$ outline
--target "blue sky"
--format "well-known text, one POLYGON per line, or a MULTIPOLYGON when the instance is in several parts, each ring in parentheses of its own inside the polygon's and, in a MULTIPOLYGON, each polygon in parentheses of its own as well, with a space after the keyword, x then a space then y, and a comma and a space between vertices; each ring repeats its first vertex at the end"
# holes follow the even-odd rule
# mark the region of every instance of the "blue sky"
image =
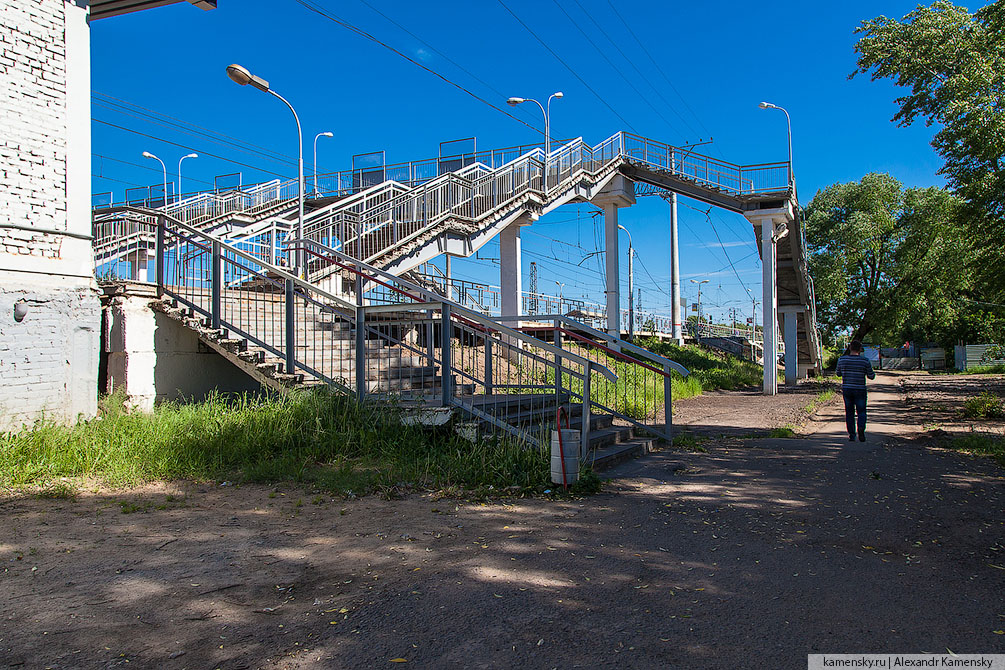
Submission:
MULTIPOLYGON (((933 129, 921 125, 902 129, 893 124, 895 87, 863 76, 847 79, 854 68, 854 30, 860 21, 880 15, 903 16, 915 2, 622 3, 594 0, 494 0, 423 3, 368 0, 312 1, 530 124, 543 127, 537 106, 506 107, 506 96, 544 98, 560 89, 566 96, 552 104, 552 135, 598 142, 623 129, 676 145, 714 137, 707 153, 741 165, 786 159, 785 115, 756 107, 762 99, 786 107, 792 116, 794 167, 802 201, 833 182, 855 180, 870 171, 887 171, 909 186, 943 185, 936 172, 942 163, 929 145, 933 129), (558 55, 551 53, 507 11, 507 6, 558 55)), ((184 162, 186 190, 205 187, 217 175, 241 171, 245 183, 296 173, 296 132, 290 113, 277 99, 229 81, 224 67, 236 61, 266 79, 298 109, 304 128, 306 172, 312 173, 311 139, 321 130, 335 133, 319 142, 319 171, 349 168, 353 154, 385 149, 388 163, 436 156, 440 141, 475 136, 480 150, 539 141, 538 133, 393 53, 290 0, 219 0, 219 9, 205 13, 185 3, 92 23, 92 87, 100 103, 93 106, 93 193, 112 191, 119 200, 127 187, 160 183, 160 165, 139 155, 148 150, 165 159, 172 173, 179 157, 194 150, 203 156, 184 162), (133 110, 123 114, 121 100, 191 124, 189 134, 133 110), (220 140, 220 134, 256 146, 251 152, 220 140)), ((681 262, 685 296, 694 299, 690 278, 708 278, 701 297, 706 310, 720 316, 733 306, 748 317, 751 306, 744 287, 760 295, 760 269, 751 228, 742 217, 681 199, 681 262)), ((569 205, 524 230, 524 286, 531 261, 537 262, 541 292, 557 292, 555 281, 565 282, 565 295, 603 302, 602 256, 583 257, 597 249, 599 221, 589 205, 569 205)), ((667 312, 669 300, 668 205, 651 196, 619 214, 637 245, 636 286, 642 289, 642 308, 667 312)), ((454 261, 454 276, 498 284, 498 245, 492 242, 475 258, 454 261)), ((627 284, 627 240, 622 236, 622 283, 627 284)))

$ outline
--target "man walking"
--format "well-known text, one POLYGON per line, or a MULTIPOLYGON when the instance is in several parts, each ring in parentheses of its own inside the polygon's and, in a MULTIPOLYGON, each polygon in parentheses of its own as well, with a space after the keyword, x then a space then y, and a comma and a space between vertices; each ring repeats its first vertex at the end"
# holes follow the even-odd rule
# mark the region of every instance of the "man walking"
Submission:
POLYGON ((857 414, 857 433, 859 441, 865 442, 867 393, 866 388, 866 378, 875 379, 875 373, 869 360, 863 354, 863 344, 857 340, 853 340, 850 344, 846 353, 839 358, 837 363, 836 374, 842 378, 842 391, 844 400, 846 419, 846 425, 850 441, 854 441, 856 434, 856 412, 857 414))

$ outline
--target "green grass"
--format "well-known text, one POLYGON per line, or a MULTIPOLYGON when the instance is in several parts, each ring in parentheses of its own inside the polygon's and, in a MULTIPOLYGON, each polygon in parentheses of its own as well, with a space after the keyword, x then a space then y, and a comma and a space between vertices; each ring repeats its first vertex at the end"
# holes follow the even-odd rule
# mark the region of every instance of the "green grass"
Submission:
MULTIPOLYGON (((127 411, 118 395, 103 399, 98 418, 68 427, 42 422, 18 432, 0 435, 0 487, 37 487, 50 497, 72 497, 72 492, 60 478, 89 478, 113 487, 132 486, 146 481, 180 479, 273 483, 292 482, 341 496, 381 492, 389 495, 403 489, 445 489, 471 494, 518 485, 523 493, 550 489, 548 453, 504 440, 473 444, 456 435, 450 427, 435 429, 401 425, 397 408, 359 404, 352 399, 322 390, 267 397, 211 397, 205 402, 189 404, 164 403, 151 414, 127 411)), ((585 493, 597 487, 597 477, 587 474, 576 491, 585 493)))
POLYGON ((691 374, 678 385, 674 384, 673 395, 675 400, 700 395, 703 391, 718 390, 733 390, 759 385, 764 373, 759 365, 730 356, 718 354, 696 346, 679 346, 674 343, 662 341, 652 338, 638 343, 643 347, 680 364, 689 370, 691 374))
POLYGON ((1005 466, 1005 439, 975 432, 971 432, 957 437, 947 436, 939 440, 939 446, 956 451, 995 458, 1001 466, 1005 466))
POLYGON ((996 365, 987 365, 972 367, 966 370, 959 371, 955 374, 1005 374, 1005 365, 1000 364, 996 365))
POLYGON ((768 436, 771 438, 778 438, 791 439, 797 436, 795 431, 791 426, 785 425, 787 426, 772 428, 768 436))
POLYGON ((813 414, 817 409, 831 400, 836 394, 836 390, 832 388, 833 389, 826 389, 817 394, 817 396, 803 408, 809 414, 813 414))
POLYGON ((990 419, 1005 417, 1005 410, 1001 399, 990 392, 984 391, 978 395, 971 397, 964 401, 962 411, 963 418, 975 418, 990 419))

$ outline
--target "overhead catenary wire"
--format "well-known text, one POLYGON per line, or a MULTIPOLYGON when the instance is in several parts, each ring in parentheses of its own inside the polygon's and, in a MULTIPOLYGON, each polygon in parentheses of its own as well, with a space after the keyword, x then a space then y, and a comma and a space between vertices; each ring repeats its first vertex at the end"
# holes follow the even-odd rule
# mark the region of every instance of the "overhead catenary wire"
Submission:
POLYGON ((288 176, 271 170, 241 162, 236 160, 208 152, 203 149, 183 144, 152 135, 130 128, 92 117, 92 122, 100 124, 158 141, 163 143, 198 152, 203 155, 215 158, 244 167, 285 179, 289 178, 288 176))
POLYGON ((224 144, 252 154, 257 154, 264 158, 278 162, 286 163, 297 166, 297 158, 199 125, 102 92, 92 90, 91 97, 93 103, 106 109, 156 122, 162 125, 173 127, 189 134, 202 136, 219 144, 224 144))
POLYGON ((597 52, 639 97, 666 123, 669 128, 675 132, 679 132, 679 129, 664 116, 658 109, 611 60, 604 51, 592 39, 587 32, 583 30, 577 21, 564 8, 559 0, 551 0, 555 5, 597 52))
MULTIPOLYGON (((151 171, 156 171, 158 175, 162 174, 161 168, 128 161, 92 152, 91 156, 99 159, 111 161, 151 171)), ((186 177, 186 180, 204 184, 211 186, 216 186, 211 182, 192 177, 186 177)), ((174 177, 178 176, 177 172, 168 171, 167 175, 174 177)))
POLYGON ((462 85, 418 61, 366 31, 339 17, 319 4, 310 0, 294 0, 305 8, 337 24, 359 36, 371 41, 394 53, 418 67, 493 109, 539 133, 543 134, 542 130, 505 110, 462 85))
POLYGON ((505 4, 504 0, 496 0, 500 5, 522 26, 557 60, 599 100, 612 113, 633 132, 637 132, 633 126, 602 96, 562 58, 529 26, 511 9, 505 4))
MULTIPOLYGON (((656 68, 666 82, 699 124, 705 130, 707 134, 711 134, 680 92, 668 77, 663 69, 653 57, 649 51, 621 15, 619 11, 610 0, 606 2, 616 16, 656 68)), ((685 124, 694 131, 688 122, 681 117, 685 124)))

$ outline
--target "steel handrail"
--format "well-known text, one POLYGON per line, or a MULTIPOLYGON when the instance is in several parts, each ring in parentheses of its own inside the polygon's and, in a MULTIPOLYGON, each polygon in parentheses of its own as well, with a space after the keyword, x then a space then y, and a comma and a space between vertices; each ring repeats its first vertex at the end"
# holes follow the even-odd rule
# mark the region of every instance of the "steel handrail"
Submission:
MULTIPOLYGON (((499 333, 527 342, 540 349, 583 365, 588 364, 597 369, 610 381, 617 381, 618 375, 602 365, 527 335, 517 330, 504 325, 480 313, 424 288, 419 285, 360 261, 331 248, 311 240, 298 239, 293 242, 297 245, 312 245, 340 260, 359 267, 359 274, 377 282, 376 276, 382 277, 417 292, 429 302, 435 302, 449 305, 451 313, 460 313, 466 318, 499 333)), ((382 285, 407 295, 404 291, 389 286, 383 282, 378 282, 382 285)), ((339 265, 351 271, 345 264, 340 262, 339 265)), ((416 296, 409 296, 416 300, 416 296)))

